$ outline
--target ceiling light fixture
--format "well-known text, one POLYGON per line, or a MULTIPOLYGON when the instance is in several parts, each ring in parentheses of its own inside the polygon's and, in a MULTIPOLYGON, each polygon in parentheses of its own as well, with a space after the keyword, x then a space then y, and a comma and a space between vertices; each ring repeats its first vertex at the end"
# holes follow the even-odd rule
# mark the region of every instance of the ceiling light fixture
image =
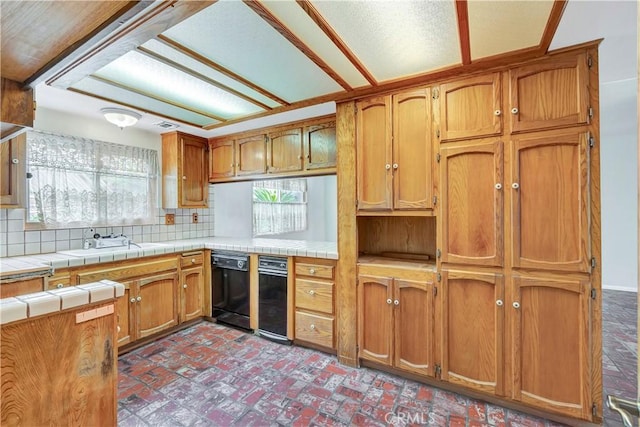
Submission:
POLYGON ((119 108, 102 108, 100 111, 104 116, 106 120, 122 129, 129 126, 135 125, 142 116, 138 113, 133 111, 119 108))

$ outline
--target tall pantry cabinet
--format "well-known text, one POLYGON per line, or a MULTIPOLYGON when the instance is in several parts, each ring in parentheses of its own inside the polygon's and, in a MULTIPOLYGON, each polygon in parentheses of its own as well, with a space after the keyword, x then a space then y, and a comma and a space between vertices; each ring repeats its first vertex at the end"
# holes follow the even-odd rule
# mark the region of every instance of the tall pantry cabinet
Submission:
POLYGON ((337 112, 340 279, 337 283, 337 348, 340 359, 386 366, 420 375, 427 382, 466 388, 470 391, 556 416, 600 422, 602 418, 600 189, 597 47, 595 42, 517 64, 403 90, 339 105, 337 112), (397 320, 410 311, 397 299, 404 271, 435 279, 412 297, 411 311, 420 318, 414 324, 397 320), (409 364, 398 364, 397 337, 411 336, 414 343, 409 364), (356 339, 342 332, 346 324, 358 320, 356 339), (352 287, 352 271, 359 279, 352 287))

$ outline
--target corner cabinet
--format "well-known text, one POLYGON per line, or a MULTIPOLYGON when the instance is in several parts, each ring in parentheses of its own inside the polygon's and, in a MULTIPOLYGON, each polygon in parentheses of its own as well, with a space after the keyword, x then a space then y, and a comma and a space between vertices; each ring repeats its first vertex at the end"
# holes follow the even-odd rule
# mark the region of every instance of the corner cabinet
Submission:
POLYGON ((336 156, 336 124, 334 120, 329 122, 315 125, 307 126, 304 129, 303 141, 304 145, 304 169, 308 171, 311 170, 322 170, 326 169, 335 171, 337 157, 336 156))
POLYGON ((163 208, 198 208, 207 207, 208 199, 208 143, 206 139, 178 132, 162 134, 162 159, 163 191, 162 204, 163 208))
POLYGON ((405 210, 420 211, 433 210, 433 150, 431 132, 431 92, 429 88, 421 88, 392 95, 365 100, 357 102, 357 193, 358 211, 393 210, 405 210))
POLYGON ((26 134, 24 133, 0 143, 0 208, 17 208, 24 207, 24 203, 26 195, 26 134))

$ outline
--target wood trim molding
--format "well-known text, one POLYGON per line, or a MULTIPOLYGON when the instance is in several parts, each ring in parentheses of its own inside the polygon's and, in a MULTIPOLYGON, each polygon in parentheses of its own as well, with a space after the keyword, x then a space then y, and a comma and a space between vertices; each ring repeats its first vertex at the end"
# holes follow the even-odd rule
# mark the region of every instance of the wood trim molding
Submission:
POLYGON ((213 143, 219 141, 225 141, 237 139, 241 139, 261 134, 267 134, 285 131, 296 128, 303 128, 337 120, 335 114, 330 114, 306 119, 293 121, 244 131, 210 137, 209 139, 209 143, 213 143))
POLYGON ((546 25, 540 42, 539 49, 541 54, 546 54, 548 50, 559 24, 567 3, 567 0, 555 0, 550 13, 549 18, 546 25))
POLYGON ((471 64, 470 40, 469 31, 468 6, 467 0, 459 0, 455 1, 457 17, 462 64, 467 65, 471 64))
POLYGON ((330 66, 308 46, 289 29, 274 15, 265 7, 263 3, 255 1, 243 0, 246 5, 263 19, 267 23, 320 68, 343 88, 348 91, 352 90, 351 86, 330 66))
POLYGON ((309 0, 296 0, 297 3, 314 22, 336 46, 354 66, 373 87, 379 85, 376 79, 355 55, 338 35, 335 30, 331 27, 321 14, 317 10, 309 0))
POLYGON ((271 107, 255 99, 217 81, 180 64, 141 46, 137 48, 138 52, 154 60, 162 63, 187 74, 208 84, 230 93, 265 110, 271 110, 271 107))
POLYGON ((282 105, 286 106, 290 105, 290 103, 250 81, 246 79, 217 63, 172 39, 164 35, 160 34, 155 39, 174 49, 227 76, 237 81, 282 105))

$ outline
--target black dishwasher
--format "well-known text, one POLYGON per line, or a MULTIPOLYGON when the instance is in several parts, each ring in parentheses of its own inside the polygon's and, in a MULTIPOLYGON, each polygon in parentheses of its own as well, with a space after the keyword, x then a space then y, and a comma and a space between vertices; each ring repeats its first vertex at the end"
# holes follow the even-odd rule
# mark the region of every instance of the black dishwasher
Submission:
POLYGON ((258 312, 259 324, 258 334, 263 337, 270 340, 286 344, 291 344, 286 335, 287 335, 287 259, 278 257, 260 256, 258 269, 259 277, 259 308, 258 312))
POLYGON ((211 257, 212 265, 212 317, 216 318, 217 322, 226 324, 248 330, 250 329, 249 314, 250 316, 249 301, 250 285, 249 258, 247 254, 230 252, 214 252, 211 257))

